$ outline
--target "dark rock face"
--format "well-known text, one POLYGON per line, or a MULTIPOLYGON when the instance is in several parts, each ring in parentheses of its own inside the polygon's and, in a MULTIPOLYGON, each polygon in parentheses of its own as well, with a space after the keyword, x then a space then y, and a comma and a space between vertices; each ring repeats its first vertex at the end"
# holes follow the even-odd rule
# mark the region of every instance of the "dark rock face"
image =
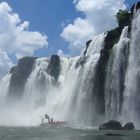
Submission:
POLYGON ((93 40, 90 40, 86 42, 86 48, 84 52, 84 57, 86 54, 89 46, 92 41, 93 40))
POLYGON ((57 81, 59 76, 61 67, 60 66, 60 60, 59 56, 56 55, 52 55, 50 61, 47 71, 48 73, 49 74, 54 77, 55 81, 57 81))
POLYGON ((139 8, 140 10, 140 2, 138 2, 134 4, 131 9, 132 17, 134 13, 134 9, 138 10, 139 8))
POLYGON ((110 53, 112 48, 113 48, 114 44, 118 42, 122 31, 122 28, 118 28, 120 27, 117 28, 113 30, 108 32, 106 38, 105 37, 105 42, 103 50, 101 50, 101 55, 99 60, 97 64, 95 75, 96 76, 95 79, 96 83, 95 81, 93 87, 93 92, 96 97, 97 97, 97 101, 96 105, 97 111, 98 113, 104 115, 105 113, 105 100, 104 98, 105 82, 107 65, 109 58, 110 53), (95 90, 96 92, 97 95, 95 95, 95 90))
POLYGON ((122 130, 122 126, 120 122, 114 120, 110 120, 112 121, 109 121, 99 126, 99 130, 122 130))
MULTIPOLYGON (((29 75, 31 74, 36 58, 32 57, 23 57, 25 58, 21 58, 18 62, 17 66, 15 66, 10 70, 10 74, 12 74, 9 87, 9 99, 12 99, 12 97, 16 99, 17 98, 23 97, 22 96, 25 89, 25 84, 29 75)), ((59 56, 55 55, 52 55, 47 71, 50 75, 54 77, 55 81, 57 81, 60 73, 60 60, 59 56)), ((41 85, 44 85, 44 83, 41 82, 44 82, 43 77, 40 81, 41 85)))
POLYGON ((10 73, 12 74, 9 87, 9 97, 21 97, 23 92, 24 92, 25 84, 28 77, 32 71, 33 66, 36 58, 30 57, 25 57, 21 59, 20 59, 17 65, 18 66, 16 66, 12 68, 11 67, 10 73))
MULTIPOLYGON (((105 101, 104 97, 105 89, 105 82, 107 71, 107 66, 110 54, 114 45, 114 44, 118 43, 119 40, 124 26, 126 25, 126 23, 123 23, 125 24, 118 27, 113 30, 107 32, 107 35, 105 39, 104 47, 101 51, 100 54, 100 58, 97 64, 96 69, 95 76, 96 74, 95 81, 93 87, 93 92, 96 97, 97 97, 97 101, 96 105, 97 111, 98 113, 104 115, 105 113, 105 101), (95 90, 96 92, 97 95, 95 95, 95 90)), ((129 22, 127 22, 127 24, 129 31, 128 35, 130 38, 131 26, 131 16, 129 16, 129 22)), ((123 101, 123 94, 124 86, 122 85, 121 89, 120 98, 121 102, 124 102, 123 101)), ((130 46, 126 46, 126 52, 124 49, 124 53, 127 53, 126 57, 125 61, 126 60, 129 54, 127 47, 129 47, 130 46)), ((121 71, 125 72, 125 70, 127 66, 124 66, 121 71)), ((121 80, 124 81, 124 80, 125 79, 121 80)), ((121 113, 121 108, 120 111, 121 113)), ((123 103, 119 103, 121 104, 123 103)), ((127 65, 127 62, 126 63, 127 65)))
POLYGON ((80 58, 76 65, 76 69, 77 68, 80 66, 84 65, 86 63, 87 57, 85 56, 89 47, 89 46, 92 41, 93 40, 90 40, 86 42, 86 48, 83 53, 83 57, 80 58))
POLYGON ((123 128, 123 130, 134 130, 135 128, 134 124, 131 122, 129 122, 125 124, 123 128))

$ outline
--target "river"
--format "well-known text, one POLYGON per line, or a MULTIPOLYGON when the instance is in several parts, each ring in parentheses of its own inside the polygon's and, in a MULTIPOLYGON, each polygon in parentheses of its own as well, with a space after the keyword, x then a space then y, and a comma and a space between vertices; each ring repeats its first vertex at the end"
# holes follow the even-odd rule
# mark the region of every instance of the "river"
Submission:
POLYGON ((106 131, 101 131, 93 129, 85 129, 71 128, 65 127, 67 128, 52 128, 34 127, 1 127, 0 130, 0 140, 138 140, 140 137, 140 132, 139 130, 135 131, 112 131, 114 130, 106 131), (111 134, 116 134, 115 136, 109 135, 111 134))

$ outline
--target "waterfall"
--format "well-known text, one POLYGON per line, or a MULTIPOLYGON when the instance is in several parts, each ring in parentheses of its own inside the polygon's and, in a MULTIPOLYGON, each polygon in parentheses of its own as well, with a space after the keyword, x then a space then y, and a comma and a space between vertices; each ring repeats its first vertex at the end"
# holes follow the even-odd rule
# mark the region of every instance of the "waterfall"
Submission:
POLYGON ((0 106, 3 106, 5 104, 8 93, 8 89, 11 77, 11 74, 5 74, 7 75, 3 78, 2 79, 0 83, 0 90, 1 88, 0 95, 0 106))
POLYGON ((128 31, 128 27, 125 27, 122 32, 121 36, 118 43, 114 45, 113 49, 112 49, 108 63, 107 69, 107 73, 105 85, 105 108, 106 120, 115 119, 119 119, 121 112, 123 100, 124 82, 126 69, 127 67, 127 62, 129 54, 129 46, 128 31))
POLYGON ((43 58, 25 57, 19 60, 18 64, 10 70, 10 73, 5 76, 0 82, 0 120, 0 125, 9 126, 17 126, 26 125, 35 126, 41 124, 41 119, 46 113, 56 121, 65 121, 78 126, 96 126, 100 124, 104 121, 112 120, 113 119, 118 120, 123 123, 132 122, 139 126, 140 119, 140 64, 140 11, 137 5, 133 12, 121 16, 128 16, 122 20, 122 26, 105 33, 98 35, 86 43, 86 46, 83 50, 80 56, 72 57, 60 57, 56 55, 52 55, 51 58, 43 58))
MULTIPOLYGON (((107 34, 103 34, 96 36, 92 41, 89 46, 84 49, 80 56, 75 57, 71 58, 60 58, 60 73, 57 80, 53 75, 49 74, 48 70, 50 62, 50 58, 40 58, 36 59, 31 74, 29 75, 25 84, 25 89, 21 100, 18 99, 18 102, 15 102, 15 104, 10 105, 10 103, 5 103, 4 107, 5 106, 4 110, 0 110, 0 113, 3 113, 3 116, 0 116, 0 119, 4 121, 0 123, 2 125, 38 125, 41 121, 40 117, 46 113, 50 115, 54 120, 67 121, 76 124, 84 125, 88 125, 92 122, 91 116, 96 116, 96 111, 94 111, 95 106, 92 98, 94 93, 92 86, 93 87, 95 81, 93 81, 95 73, 97 63, 100 57, 100 52, 104 46, 104 41, 107 34), (9 117, 10 114, 10 119, 9 117)), ((6 92, 8 91, 8 87, 10 82, 10 74, 7 79, 5 76, 5 80, 2 81, 0 86, 6 85, 5 90, 7 91, 1 92, 1 99, 5 98, 8 96, 6 92)))
POLYGON ((24 99, 27 103, 29 105, 35 109, 36 109, 42 105, 46 104, 45 103, 45 98, 44 98, 47 93, 48 93, 50 88, 51 88, 53 80, 54 80, 53 77, 50 76, 46 71, 49 64, 49 59, 47 58, 40 58, 36 60, 34 69, 28 79, 25 86, 24 97, 24 99))
POLYGON ((82 123, 86 124, 89 120, 89 118, 87 114, 92 113, 97 113, 95 112, 94 111, 94 106, 90 97, 92 93, 92 87, 94 83, 91 81, 94 75, 96 65, 100 57, 100 52, 103 47, 104 43, 105 34, 102 34, 94 38, 87 50, 86 54, 84 55, 83 53, 85 50, 82 52, 81 57, 67 58, 60 58, 60 64, 61 68, 60 73, 58 80, 58 84, 54 86, 53 83, 53 77, 51 76, 46 72, 48 65, 49 60, 44 58, 38 59, 36 60, 35 67, 33 71, 27 81, 25 90, 24 95, 26 96, 25 101, 29 100, 30 103, 34 110, 35 110, 40 114, 48 113, 51 116, 56 120, 63 120, 76 123, 82 123), (79 61, 84 60, 85 60, 85 63, 78 66, 79 61), (40 81, 43 77, 43 83, 40 81))
POLYGON ((1 80, 0 85, 1 89, 0 96, 0 113, 3 115, 0 115, 0 125, 39 125, 41 121, 40 117, 44 116, 46 113, 55 120, 66 121, 70 123, 70 124, 86 126, 94 125, 98 125, 104 121, 115 119, 125 123, 129 121, 133 121, 137 124, 139 124, 140 108, 140 87, 139 89, 140 81, 140 72, 139 68, 140 64, 140 42, 139 38, 140 32, 140 10, 135 10, 132 23, 132 27, 128 26, 121 28, 117 28, 112 31, 98 35, 88 42, 85 47, 80 56, 74 57, 59 57, 55 54, 50 58, 23 58, 17 66, 12 69, 10 74, 8 74, 1 80), (9 98, 16 98, 16 102, 9 102, 9 98), (113 41, 108 40, 112 37, 113 41), (115 41, 117 44, 112 45, 115 41), (25 73, 25 77, 21 74, 25 73))
POLYGON ((123 116, 124 120, 129 121, 133 121, 137 124, 139 124, 140 108, 140 72, 140 68, 139 70, 140 64, 140 38, 139 40, 140 32, 140 10, 135 10, 132 23, 131 39, 130 46, 130 50, 129 63, 127 72, 125 82, 124 100, 123 111, 123 116))
POLYGON ((1 89, 0 96, 0 117, 0 125, 39 125, 41 121, 40 117, 44 116, 46 113, 55 120, 66 121, 71 124, 83 126, 98 125, 104 121, 115 119, 124 122, 133 121, 138 124, 140 113, 140 87, 139 89, 140 81, 140 72, 139 68, 140 64, 140 52, 139 47, 140 42, 139 38, 140 32, 140 10, 136 10, 134 14, 131 28, 127 25, 122 31, 122 28, 117 28, 112 31, 98 35, 88 42, 85 47, 80 56, 74 57, 59 57, 55 54, 50 58, 32 58, 28 57, 20 60, 17 66, 12 68, 10 74, 8 74, 1 80, 0 85, 1 89), (120 40, 116 44, 112 45, 116 40, 120 40), (10 102, 9 98, 14 99, 14 102, 10 102), (113 36, 113 41, 108 40, 113 36))
POLYGON ((94 85, 96 82, 94 78, 96 75, 95 76, 96 68, 97 64, 100 57, 100 52, 104 47, 104 42, 106 35, 107 34, 102 34, 94 38, 89 47, 85 56, 87 60, 87 62, 80 68, 79 75, 79 83, 78 88, 79 88, 77 93, 78 93, 76 104, 77 109, 76 110, 76 122, 78 122, 81 124, 87 125, 91 125, 93 122, 91 121, 94 121, 94 124, 99 121, 99 115, 98 117, 98 121, 97 120, 96 103, 96 94, 94 97, 94 93, 93 89, 94 85), (91 115, 86 115, 89 114, 91 115))

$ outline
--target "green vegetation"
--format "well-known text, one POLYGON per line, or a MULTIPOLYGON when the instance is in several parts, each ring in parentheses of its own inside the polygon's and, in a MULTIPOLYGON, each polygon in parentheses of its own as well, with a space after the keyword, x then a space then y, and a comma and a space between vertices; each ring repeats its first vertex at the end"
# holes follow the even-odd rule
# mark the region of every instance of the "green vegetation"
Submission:
POLYGON ((119 28, 120 27, 128 26, 130 24, 131 20, 131 13, 129 11, 125 10, 119 10, 116 16, 118 24, 119 24, 119 28))

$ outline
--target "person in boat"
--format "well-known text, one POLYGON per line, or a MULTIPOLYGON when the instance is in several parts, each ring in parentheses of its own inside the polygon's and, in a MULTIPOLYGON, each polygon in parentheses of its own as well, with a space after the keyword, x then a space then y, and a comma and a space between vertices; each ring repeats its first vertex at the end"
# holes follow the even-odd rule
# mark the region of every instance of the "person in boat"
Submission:
POLYGON ((49 124, 51 121, 51 120, 48 114, 46 114, 42 116, 41 117, 42 124, 44 124, 44 122, 47 118, 49 124))
POLYGON ((44 124, 45 118, 44 114, 43 116, 40 116, 41 120, 41 124, 44 124))
POLYGON ((48 114, 45 114, 45 119, 49 120, 48 121, 49 124, 51 122, 51 120, 48 114))
POLYGON ((42 117, 41 116, 42 124, 44 124, 44 118, 42 117))
POLYGON ((44 124, 44 122, 47 118, 48 121, 48 124, 52 124, 57 122, 54 122, 53 118, 50 118, 50 117, 47 113, 43 116, 45 117, 41 117, 42 121, 42 124, 44 124))
POLYGON ((49 123, 53 123, 53 121, 54 123, 53 118, 51 118, 51 122, 49 123))

